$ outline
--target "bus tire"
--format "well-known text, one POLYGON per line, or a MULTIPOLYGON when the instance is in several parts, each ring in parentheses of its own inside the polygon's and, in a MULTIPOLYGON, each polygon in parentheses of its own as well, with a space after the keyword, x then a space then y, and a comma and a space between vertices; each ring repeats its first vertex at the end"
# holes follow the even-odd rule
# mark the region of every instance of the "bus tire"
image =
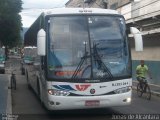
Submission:
POLYGON ((21 75, 25 75, 25 70, 22 66, 21 73, 21 75))
POLYGON ((5 74, 5 69, 4 69, 0 71, 2 72, 0 73, 5 74))
POLYGON ((40 96, 40 88, 39 79, 37 77, 37 91, 39 98, 40 96))
POLYGON ((29 90, 31 90, 31 85, 30 85, 28 76, 28 72, 26 72, 27 85, 29 90))
POLYGON ((38 77, 37 80, 37 90, 39 99, 42 106, 44 107, 44 104, 42 98, 42 94, 40 88, 40 83, 38 77))

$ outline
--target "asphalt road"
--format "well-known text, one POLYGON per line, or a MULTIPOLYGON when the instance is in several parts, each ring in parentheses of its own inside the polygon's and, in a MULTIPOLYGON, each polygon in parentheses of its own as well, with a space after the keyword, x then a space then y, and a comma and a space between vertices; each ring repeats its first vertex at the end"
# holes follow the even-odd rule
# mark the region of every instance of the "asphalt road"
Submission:
MULTIPOLYGON (((122 118, 127 118, 125 117, 130 115, 145 114, 155 114, 159 116, 156 116, 157 120, 159 118, 160 120, 160 116, 158 114, 160 114, 160 109, 159 111, 160 105, 160 97, 154 96, 151 97, 153 98, 149 101, 145 99, 145 97, 140 98, 136 95, 135 91, 133 91, 132 102, 132 104, 128 106, 118 107, 107 108, 103 109, 83 110, 73 110, 50 113, 43 108, 39 100, 33 92, 33 91, 28 89, 27 84, 25 77, 20 74, 20 60, 15 59, 11 59, 8 63, 10 63, 8 64, 8 68, 16 68, 17 70, 16 74, 17 80, 17 90, 12 90, 12 115, 16 115, 16 118, 18 115, 18 120, 69 120, 99 120, 116 119, 118 120, 122 118), (118 114, 119 114, 121 118, 114 118, 115 116, 113 115, 118 114), (12 64, 13 65, 9 65, 10 64, 12 64), (11 67, 9 67, 9 66, 13 66, 11 67)), ((0 81, 2 85, 0 86, 6 86, 9 73, 10 70, 8 70, 8 74, 0 76, 0 81)), ((7 102, 5 102, 2 97, 0 100, 5 104, 7 102)), ((5 87, 0 89, 7 90, 7 88, 5 87)), ((5 108, 5 105, 1 104, 0 105, 2 105, 2 108, 5 108)))

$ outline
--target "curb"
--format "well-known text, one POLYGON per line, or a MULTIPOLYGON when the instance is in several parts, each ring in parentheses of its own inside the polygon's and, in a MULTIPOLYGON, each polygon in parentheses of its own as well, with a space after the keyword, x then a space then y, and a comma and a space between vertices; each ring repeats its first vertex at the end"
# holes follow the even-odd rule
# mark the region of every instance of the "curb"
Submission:
MULTIPOLYGON (((158 92, 152 91, 151 89, 151 93, 152 95, 160 97, 160 93, 158 92)), ((135 90, 136 92, 136 87, 134 86, 132 86, 132 90, 135 90)))
POLYGON ((160 93, 159 92, 151 91, 151 95, 152 94, 156 96, 160 97, 160 93))

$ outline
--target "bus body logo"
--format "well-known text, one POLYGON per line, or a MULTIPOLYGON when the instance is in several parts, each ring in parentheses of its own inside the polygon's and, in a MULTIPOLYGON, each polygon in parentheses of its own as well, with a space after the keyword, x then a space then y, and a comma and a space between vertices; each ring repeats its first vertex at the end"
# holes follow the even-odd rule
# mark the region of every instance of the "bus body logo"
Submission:
POLYGON ((95 89, 91 89, 90 92, 91 94, 95 94, 96 90, 95 89))
POLYGON ((68 85, 53 85, 53 87, 59 90, 63 90, 72 91, 78 91, 76 90, 80 91, 84 91, 88 89, 87 88, 91 86, 90 84, 86 84, 84 85, 75 85, 76 89, 75 90, 72 86, 68 85))
POLYGON ((72 91, 77 91, 69 85, 53 85, 53 87, 59 90, 63 90, 72 91))
POLYGON ((89 86, 92 86, 89 84, 85 84, 87 85, 75 85, 77 90, 81 91, 85 91, 89 86))

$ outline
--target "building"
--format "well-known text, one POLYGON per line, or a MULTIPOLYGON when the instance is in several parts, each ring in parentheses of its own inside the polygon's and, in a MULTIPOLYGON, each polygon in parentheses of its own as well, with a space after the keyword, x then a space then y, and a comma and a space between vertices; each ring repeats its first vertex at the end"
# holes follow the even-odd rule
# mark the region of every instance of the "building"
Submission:
POLYGON ((160 79, 159 81, 160 76, 158 72, 160 71, 160 53, 159 55, 160 47, 160 0, 86 0, 84 1, 89 1, 89 3, 84 3, 83 0, 69 0, 67 4, 66 3, 66 7, 88 7, 105 8, 114 9, 116 10, 125 17, 128 28, 129 27, 133 26, 138 28, 141 32, 143 36, 144 50, 143 52, 135 52, 134 49, 134 43, 132 39, 130 39, 131 50, 132 54, 133 66, 133 77, 135 74, 135 68, 138 63, 140 59, 144 59, 148 65, 152 72, 152 75, 154 79, 155 80, 150 82, 152 83, 159 84, 160 86, 160 79))
POLYGON ((107 8, 108 4, 107 0, 70 0, 66 3, 66 7, 87 7, 102 8, 107 8), (85 1, 89 3, 87 3, 83 2, 85 1))
POLYGON ((135 0, 70 0, 66 3, 66 7, 87 7, 85 6, 89 7, 102 8, 117 9, 117 8, 125 5, 135 0), (87 3, 83 2, 85 1, 89 3, 87 3))

